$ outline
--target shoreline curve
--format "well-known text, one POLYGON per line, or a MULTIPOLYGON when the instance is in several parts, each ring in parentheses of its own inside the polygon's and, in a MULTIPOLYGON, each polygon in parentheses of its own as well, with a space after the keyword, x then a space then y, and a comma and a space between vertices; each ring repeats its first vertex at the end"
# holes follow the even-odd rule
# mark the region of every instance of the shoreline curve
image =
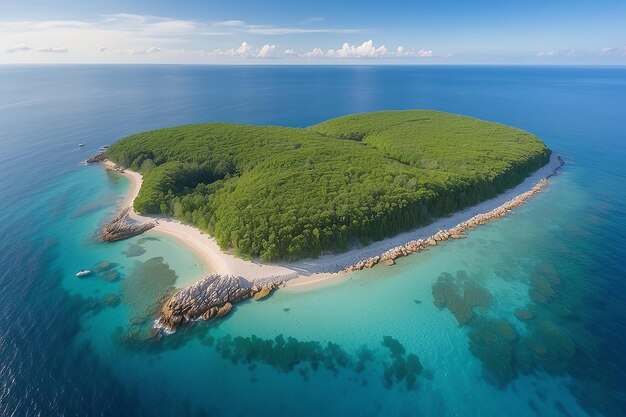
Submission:
POLYGON ((146 216, 136 213, 132 207, 141 186, 143 179, 139 173, 118 167, 115 163, 106 159, 101 161, 106 170, 118 173, 130 180, 130 189, 121 203, 122 209, 130 207, 129 216, 139 222, 153 222, 157 225, 146 233, 165 234, 172 237, 197 254, 210 269, 206 274, 230 275, 244 277, 252 283, 271 280, 289 287, 307 288, 326 283, 330 280, 345 277, 349 272, 371 267, 384 261, 390 265, 397 257, 420 251, 435 244, 427 242, 437 236, 439 241, 451 238, 459 238, 466 229, 474 227, 465 224, 472 219, 498 212, 498 213, 474 225, 483 224, 493 219, 501 217, 528 200, 533 195, 541 191, 564 164, 562 157, 553 152, 548 163, 533 173, 516 186, 493 198, 484 201, 466 209, 436 220, 428 225, 381 240, 364 247, 354 248, 340 254, 326 254, 314 259, 305 259, 290 263, 282 262, 267 264, 254 260, 241 259, 227 252, 222 251, 212 237, 196 228, 182 223, 167 216, 154 215, 146 216), (410 247, 416 250, 401 250, 410 247), (395 251, 396 256, 390 256, 395 251))

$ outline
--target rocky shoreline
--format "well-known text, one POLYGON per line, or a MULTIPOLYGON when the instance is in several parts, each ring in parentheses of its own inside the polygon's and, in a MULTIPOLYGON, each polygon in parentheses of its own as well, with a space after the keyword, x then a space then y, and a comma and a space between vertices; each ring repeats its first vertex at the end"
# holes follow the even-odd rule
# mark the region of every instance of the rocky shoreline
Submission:
POLYGON ((229 313, 235 303, 251 298, 258 301, 267 296, 275 289, 285 282, 277 277, 261 282, 253 283, 240 276, 212 274, 194 284, 179 291, 166 301, 162 307, 160 315, 155 323, 155 328, 160 329, 167 333, 173 333, 178 326, 186 322, 201 320, 209 320, 225 316, 229 313))
POLYGON ((103 151, 89 158, 85 161, 88 164, 99 163, 103 162, 106 158, 106 151, 103 151))
POLYGON ((347 267, 343 271, 348 272, 370 268, 380 263, 387 265, 393 265, 397 258, 413 253, 422 251, 430 247, 436 246, 441 242, 451 239, 460 239, 466 237, 465 232, 470 229, 501 217, 511 212, 515 208, 523 204, 534 195, 542 191, 549 182, 548 178, 556 175, 558 170, 565 164, 564 160, 558 155, 559 166, 554 169, 553 173, 540 181, 530 190, 521 194, 488 212, 479 214, 447 230, 441 230, 434 234, 426 238, 409 241, 403 245, 397 246, 386 251, 380 255, 367 258, 347 267))
MULTIPOLYGON (((131 217, 131 207, 126 207, 119 212, 116 217, 104 225, 99 235, 100 239, 105 242, 111 242, 133 237, 153 228, 156 224, 153 222, 139 222, 131 217)), ((87 164, 105 163, 107 151, 105 150, 85 160, 87 164)), ((125 173, 123 169, 114 165, 105 167, 105 170, 121 173, 125 173)))
POLYGON ((102 241, 109 242, 116 241, 132 237, 140 234, 155 227, 156 223, 152 222, 141 223, 131 218, 130 213, 131 208, 128 207, 121 210, 116 217, 104 226, 100 233, 100 238, 102 241))
MULTIPOLYGON (((212 320, 228 315, 235 303, 251 298, 262 299, 294 277, 294 274, 273 276, 258 280, 250 281, 241 276, 225 275, 213 273, 189 287, 180 290, 162 304, 159 315, 154 324, 155 329, 167 334, 175 331, 178 326, 184 323, 200 320, 212 320)), ((421 251, 450 239, 460 239, 466 237, 465 231, 503 216, 524 203, 534 195, 542 191, 549 182, 548 178, 553 177, 564 164, 562 157, 557 156, 559 164, 550 175, 540 181, 529 190, 507 201, 489 212, 479 214, 449 229, 441 230, 426 238, 413 240, 385 251, 381 254, 363 259, 336 272, 346 273, 373 267, 378 264, 393 265, 397 258, 421 251)), ((141 223, 131 218, 129 207, 124 209, 110 222, 106 224, 100 235, 102 241, 114 241, 138 235, 154 227, 154 222, 141 223)), ((102 152, 86 161, 90 163, 106 162, 106 152, 102 152)), ((107 167, 107 169, 124 173, 124 169, 107 167)))
MULTIPOLYGON (((189 287, 180 290, 163 304, 160 315, 155 322, 155 327, 167 333, 173 333, 178 326, 184 323, 199 320, 211 320, 226 316, 231 310, 234 304, 252 297, 256 300, 262 299, 289 280, 290 276, 276 277, 271 277, 262 281, 251 282, 240 276, 212 274, 189 287)), ((549 182, 548 178, 556 174, 558 169, 564 165, 564 161, 558 156, 560 165, 548 177, 541 180, 530 190, 521 194, 488 212, 479 214, 447 230, 441 230, 427 238, 409 241, 405 244, 390 249, 379 255, 367 258, 345 268, 342 272, 348 272, 371 268, 378 264, 391 265, 395 264, 395 259, 436 246, 445 240, 465 238, 467 230, 504 216, 524 203, 534 195, 542 191, 549 182)))

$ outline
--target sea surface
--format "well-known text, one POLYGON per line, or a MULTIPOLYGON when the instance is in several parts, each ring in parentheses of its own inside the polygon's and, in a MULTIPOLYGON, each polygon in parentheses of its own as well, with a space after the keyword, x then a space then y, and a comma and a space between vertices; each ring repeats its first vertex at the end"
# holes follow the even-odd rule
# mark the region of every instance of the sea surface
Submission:
POLYGON ((336 67, 76 66, 1 66, 0 71, 0 416, 222 416, 626 416, 626 69, 581 67, 336 67), (159 339, 151 338, 151 325, 158 302, 166 295, 203 277, 209 271, 203 262, 172 239, 152 232, 120 243, 102 244, 96 238, 97 227, 114 214, 129 187, 127 179, 81 163, 101 147, 129 134, 174 125, 210 121, 307 126, 347 113, 412 108, 435 109, 513 125, 536 134, 565 159, 566 165, 545 190, 509 216, 471 231, 469 237, 402 259, 394 267, 378 267, 311 289, 282 289, 263 301, 240 303, 228 319, 213 323, 199 322, 159 339), (80 280, 73 275, 85 267, 99 272, 80 280))

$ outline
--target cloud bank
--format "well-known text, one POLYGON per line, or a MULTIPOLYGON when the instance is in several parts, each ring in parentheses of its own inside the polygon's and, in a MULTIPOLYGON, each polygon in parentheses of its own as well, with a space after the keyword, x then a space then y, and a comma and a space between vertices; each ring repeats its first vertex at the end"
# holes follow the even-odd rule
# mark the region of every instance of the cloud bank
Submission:
POLYGON ((372 40, 368 40, 359 45, 352 45, 346 42, 339 49, 329 49, 325 52, 320 48, 315 48, 301 55, 302 57, 311 58, 338 58, 342 59, 349 58, 411 58, 450 57, 453 55, 448 53, 444 54, 435 53, 429 49, 412 50, 408 49, 403 46, 399 46, 393 50, 389 50, 385 45, 376 46, 372 40))
POLYGON ((124 13, 100 15, 92 20, 3 20, 0 16, 0 63, 212 63, 293 62, 309 63, 354 62, 391 62, 395 63, 410 62, 492 62, 518 60, 522 62, 571 62, 603 59, 607 62, 623 62, 626 58, 626 45, 609 46, 593 51, 581 51, 576 49, 558 50, 549 49, 513 55, 484 54, 479 51, 454 53, 436 50, 416 41, 414 45, 391 45, 374 41, 366 34, 377 33, 375 29, 332 27, 321 17, 307 19, 290 26, 252 23, 242 20, 227 20, 211 22, 124 13))

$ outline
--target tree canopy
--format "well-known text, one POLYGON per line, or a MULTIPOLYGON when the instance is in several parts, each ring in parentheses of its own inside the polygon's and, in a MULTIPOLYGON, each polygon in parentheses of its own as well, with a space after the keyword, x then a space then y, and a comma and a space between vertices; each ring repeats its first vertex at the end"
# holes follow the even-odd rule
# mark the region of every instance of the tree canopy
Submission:
POLYGON ((515 128, 462 116, 426 110, 376 112, 343 116, 305 129, 218 123, 197 124, 156 130, 127 137, 111 145, 106 156, 120 165, 143 173, 144 181, 133 206, 139 212, 168 214, 210 233, 223 249, 232 248, 240 256, 268 260, 314 257, 326 251, 343 251, 356 241, 365 244, 430 222, 434 219, 490 198, 519 183, 528 175, 548 162, 551 151, 534 135, 515 128))

